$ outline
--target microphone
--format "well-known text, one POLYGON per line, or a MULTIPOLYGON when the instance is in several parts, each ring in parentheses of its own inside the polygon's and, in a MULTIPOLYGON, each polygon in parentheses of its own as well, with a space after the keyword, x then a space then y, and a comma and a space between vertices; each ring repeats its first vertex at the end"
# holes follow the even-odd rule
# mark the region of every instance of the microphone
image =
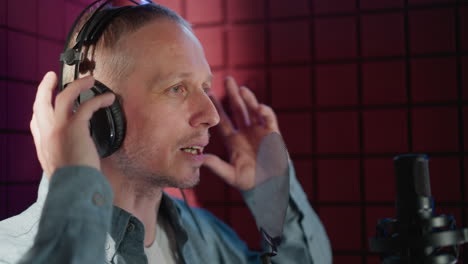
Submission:
POLYGON ((428 164, 428 157, 423 154, 407 154, 394 157, 395 176, 397 192, 396 205, 396 217, 378 220, 375 237, 370 238, 370 251, 380 253, 382 264, 445 264, 458 262, 459 245, 468 242, 468 228, 456 229, 455 217, 448 215, 434 216, 434 203, 431 193, 428 164))

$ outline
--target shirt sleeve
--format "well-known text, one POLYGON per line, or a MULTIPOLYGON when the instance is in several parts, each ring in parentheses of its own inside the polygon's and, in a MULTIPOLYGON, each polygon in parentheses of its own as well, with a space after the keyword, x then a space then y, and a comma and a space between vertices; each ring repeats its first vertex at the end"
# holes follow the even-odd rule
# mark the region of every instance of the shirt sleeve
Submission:
POLYGON ((52 177, 39 224, 38 232, 32 247, 18 263, 24 264, 29 263, 105 263, 105 252, 104 247, 111 222, 113 193, 110 185, 101 172, 91 167, 79 166, 71 166, 57 169, 52 177))
MULTIPOLYGON (((319 218, 312 208, 303 190, 296 177, 292 163, 291 161, 289 166, 290 186, 290 196, 283 231, 282 241, 278 249, 277 255, 271 258, 272 263, 304 263, 325 264, 332 263, 332 257, 329 239, 323 226, 319 218)), ((244 199, 250 209, 253 202, 253 190, 242 192, 244 199)), ((262 246, 267 250, 267 245, 262 246)))

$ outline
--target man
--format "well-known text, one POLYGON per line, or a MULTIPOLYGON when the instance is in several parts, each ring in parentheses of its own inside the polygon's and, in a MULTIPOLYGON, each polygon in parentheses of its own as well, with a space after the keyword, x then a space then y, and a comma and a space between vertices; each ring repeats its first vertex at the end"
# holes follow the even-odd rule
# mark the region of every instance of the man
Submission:
MULTIPOLYGON (((101 39, 88 53, 88 62, 79 69, 83 77, 72 82, 57 96, 54 107, 51 102, 52 92, 58 81, 55 73, 47 73, 38 88, 31 127, 39 160, 44 170, 38 201, 24 213, 0 223, 0 263, 46 263, 260 263, 260 253, 248 250, 232 230, 204 210, 190 209, 180 201, 172 199, 162 192, 164 187, 190 188, 199 182, 199 168, 205 164, 228 183, 242 192, 247 203, 251 203, 251 191, 255 189, 255 155, 262 138, 272 132, 280 133, 275 114, 268 106, 259 103, 253 93, 245 87, 239 88, 232 78, 226 78, 226 88, 231 103, 234 122, 230 120, 217 101, 209 96, 212 75, 201 45, 186 22, 176 14, 158 5, 143 5, 134 7, 122 14, 109 25, 101 39), (127 131, 121 148, 107 158, 100 159, 89 133, 88 122, 94 112, 113 103, 116 95, 108 93, 90 99, 74 110, 74 101, 79 94, 92 86, 96 79, 105 84, 121 97, 127 123, 127 131), (209 141, 209 128, 218 124, 230 152, 230 163, 226 162, 213 155, 201 153, 209 141)), ((320 222, 308 202, 290 167, 291 194, 282 243, 273 259, 274 263, 331 263, 328 240, 320 222)))

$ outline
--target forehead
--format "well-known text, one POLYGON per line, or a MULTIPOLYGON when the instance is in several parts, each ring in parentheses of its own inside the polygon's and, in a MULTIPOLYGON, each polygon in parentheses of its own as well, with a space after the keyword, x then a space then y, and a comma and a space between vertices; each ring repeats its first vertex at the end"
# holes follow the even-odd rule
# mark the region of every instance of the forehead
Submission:
POLYGON ((203 70, 209 72, 209 67, 202 47, 199 41, 191 31, 185 27, 175 22, 168 19, 158 19, 131 33, 123 40, 121 48, 127 50, 132 58, 136 70, 145 71, 149 71, 163 75, 171 74, 175 72, 191 72, 203 70))

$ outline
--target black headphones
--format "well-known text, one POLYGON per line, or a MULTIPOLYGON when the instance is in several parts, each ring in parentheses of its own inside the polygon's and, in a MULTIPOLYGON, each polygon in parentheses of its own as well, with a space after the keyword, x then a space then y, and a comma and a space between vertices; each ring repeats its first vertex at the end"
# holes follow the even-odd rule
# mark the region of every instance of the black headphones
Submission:
MULTIPOLYGON (((80 65, 87 56, 83 52, 83 46, 88 47, 91 45, 96 44, 108 25, 118 16, 127 10, 131 9, 135 5, 114 8, 99 12, 103 7, 112 0, 107 0, 96 9, 88 20, 83 26, 79 32, 76 39, 76 43, 72 48, 68 48, 69 42, 78 23, 86 12, 93 6, 102 0, 97 0, 84 9, 75 21, 68 35, 63 52, 60 56, 61 66, 59 92, 65 89, 69 83, 63 85, 63 75, 64 63, 70 66, 74 66, 74 80, 78 79, 80 65)), ((126 121, 121 104, 117 97, 112 105, 98 110, 93 115, 89 122, 90 132, 96 146, 98 153, 101 158, 107 157, 119 149, 124 139, 126 130, 126 121)), ((94 86, 90 89, 80 94, 75 103, 75 107, 79 106, 81 102, 84 102, 98 95, 108 92, 113 92, 106 85, 96 80, 94 86)), ((137 5, 141 4, 132 0, 128 0, 137 5)), ((154 2, 148 0, 149 5, 154 2)), ((89 50, 86 48, 85 53, 89 50)))

